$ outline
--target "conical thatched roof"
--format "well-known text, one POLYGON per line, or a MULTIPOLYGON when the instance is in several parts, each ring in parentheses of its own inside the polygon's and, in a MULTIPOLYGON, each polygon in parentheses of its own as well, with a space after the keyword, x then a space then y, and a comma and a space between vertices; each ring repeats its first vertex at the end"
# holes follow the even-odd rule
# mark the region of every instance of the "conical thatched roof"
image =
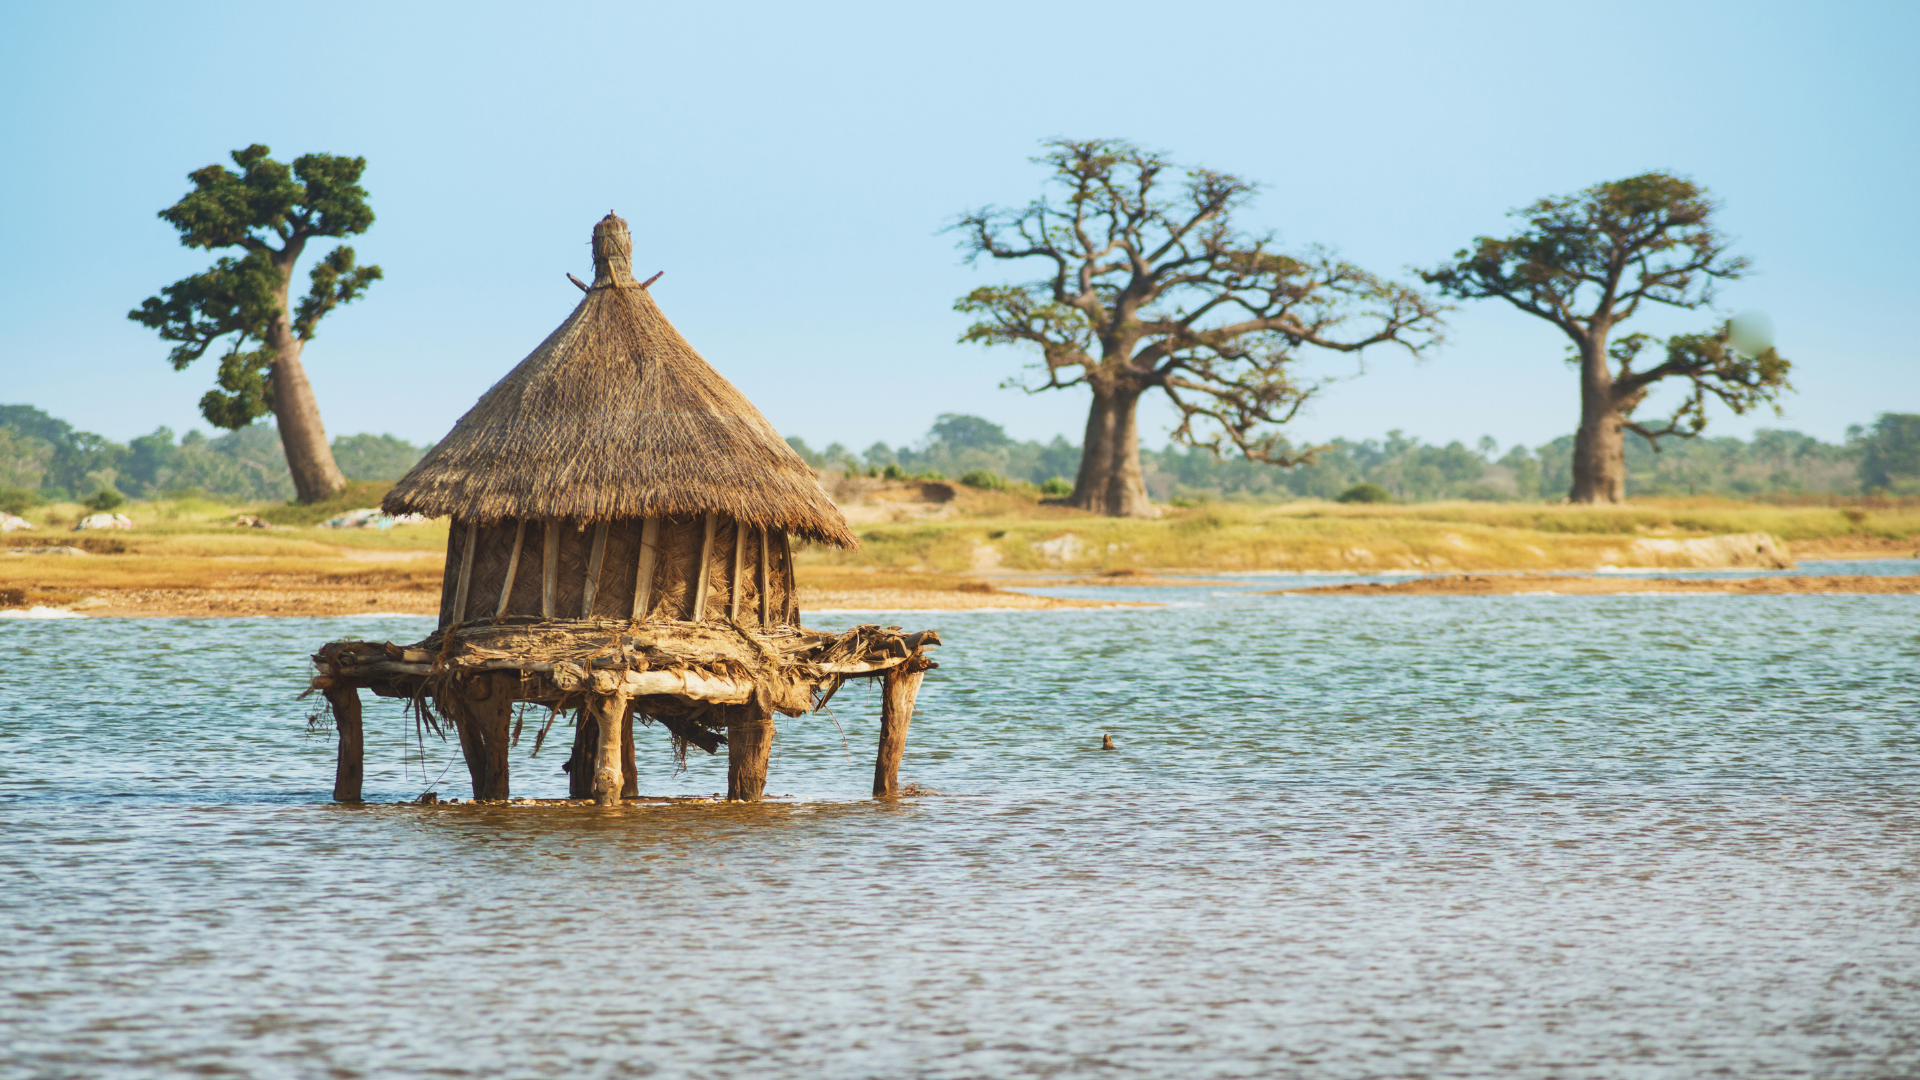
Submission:
POLYGON ((807 466, 751 403, 690 346, 631 272, 631 242, 625 221, 610 214, 593 229, 596 282, 569 318, 531 354, 495 385, 387 495, 382 508, 487 523, 509 518, 556 518, 582 521, 722 512, 742 521, 842 547, 858 545, 846 522, 807 466))

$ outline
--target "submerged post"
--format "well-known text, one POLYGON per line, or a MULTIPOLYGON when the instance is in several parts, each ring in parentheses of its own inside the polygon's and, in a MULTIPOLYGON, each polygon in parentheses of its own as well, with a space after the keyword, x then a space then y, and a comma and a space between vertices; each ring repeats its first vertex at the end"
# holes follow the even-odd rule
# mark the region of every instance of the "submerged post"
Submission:
POLYGON ((775 733, 771 710, 755 700, 742 705, 725 707, 728 716, 727 741, 729 760, 727 797, 729 801, 761 801, 764 797, 772 739, 775 733))
POLYGON ((594 777, 599 741, 599 726, 595 714, 587 709, 577 722, 574 740, 566 768, 569 778, 569 799, 588 800, 594 798, 594 777))
POLYGON ((874 798, 893 798, 899 795, 898 774, 915 701, 926 668, 922 666, 922 658, 917 655, 886 671, 883 680, 883 696, 881 726, 874 776, 873 793, 874 798))
POLYGON ((323 691, 334 717, 338 736, 338 750, 333 798, 336 802, 357 803, 362 801, 363 766, 364 754, 361 704, 358 688, 350 686, 331 686, 323 691))
POLYGON ((475 799, 485 801, 507 800, 510 796, 509 745, 513 704, 512 686, 516 676, 504 673, 491 673, 472 679, 462 694, 462 715, 456 717, 463 750, 469 769, 475 799))
POLYGON ((598 750, 594 770, 593 792, 596 802, 603 807, 620 805, 626 777, 623 762, 623 732, 628 723, 626 708, 628 697, 623 693, 617 692, 592 698, 591 711, 595 714, 598 728, 598 750))

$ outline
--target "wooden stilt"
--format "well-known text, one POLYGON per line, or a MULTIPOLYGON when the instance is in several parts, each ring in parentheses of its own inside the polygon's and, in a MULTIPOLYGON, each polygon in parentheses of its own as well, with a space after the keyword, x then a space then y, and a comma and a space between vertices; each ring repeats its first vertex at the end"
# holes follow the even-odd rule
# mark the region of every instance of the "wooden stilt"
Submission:
POLYGON ((925 671, 915 663, 916 657, 911 657, 908 661, 888 670, 883 678, 883 699, 881 729, 874 775, 873 794, 874 798, 893 798, 899 795, 898 775, 917 693, 925 671))
POLYGON ((659 518, 648 518, 643 521, 632 616, 636 622, 645 620, 650 610, 652 596, 651 592, 658 549, 660 522, 659 518))
POLYGON ((594 795, 593 785, 599 741, 599 724, 593 713, 589 709, 577 722, 574 741, 568 762, 569 786, 569 798, 579 800, 592 799, 594 795))
POLYGON ((491 673, 474 678, 468 685, 462 703, 464 716, 458 716, 462 745, 472 780, 474 798, 483 801, 504 800, 510 797, 509 748, 514 701, 511 695, 517 677, 507 673, 491 673))
POLYGON ((635 798, 639 797, 637 766, 635 755, 633 715, 632 701, 628 701, 622 725, 622 742, 621 761, 624 780, 622 786, 622 798, 635 798))
POLYGON ((590 619, 603 563, 610 523, 602 520, 596 527, 591 547, 581 613, 581 619, 590 619))
POLYGON ((557 601, 559 549, 563 523, 556 519, 546 521, 543 551, 542 617, 548 619, 554 618, 557 601))
POLYGON ((772 741, 775 731, 771 712, 755 701, 742 705, 725 707, 729 716, 727 727, 727 743, 729 752, 728 801, 761 801, 764 796, 772 741))
POLYGON ((467 526, 459 574, 457 581, 451 622, 457 624, 465 621, 474 562, 479 540, 480 526, 476 523, 471 523, 467 526))
POLYGON ((523 519, 516 523, 515 535, 505 576, 495 614, 496 620, 506 616, 523 549, 527 522, 523 519))
POLYGON ((710 581, 710 566, 712 550, 717 528, 717 514, 709 513, 704 516, 704 530, 697 571, 697 577, 692 610, 689 616, 690 621, 697 622, 704 621, 710 581))
POLYGON ((323 691, 334 717, 338 736, 338 752, 333 797, 335 802, 358 803, 362 801, 364 759, 361 703, 358 689, 350 686, 333 686, 323 691))
POLYGON ((617 691, 610 695, 593 697, 590 709, 597 717, 599 729, 598 751, 594 774, 594 797, 600 806, 618 806, 625 780, 622 758, 623 743, 622 732, 627 726, 627 696, 617 691))
POLYGON ((739 619, 741 602, 744 584, 744 556, 749 527, 744 523, 736 521, 730 583, 729 619, 735 622, 739 619))

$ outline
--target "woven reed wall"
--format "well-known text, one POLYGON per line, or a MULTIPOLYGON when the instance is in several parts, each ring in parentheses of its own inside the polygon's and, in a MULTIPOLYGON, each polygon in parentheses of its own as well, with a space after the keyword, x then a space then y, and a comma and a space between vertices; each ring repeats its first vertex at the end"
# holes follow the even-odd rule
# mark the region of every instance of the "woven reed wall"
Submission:
MULTIPOLYGON (((590 610, 584 603, 598 525, 564 521, 551 531, 546 520, 509 520, 477 527, 458 521, 450 532, 439 624, 490 620, 497 615, 543 617, 549 538, 555 541, 552 618, 628 619, 633 614, 645 521, 631 518, 608 523, 590 610), (468 542, 475 544, 464 611, 454 611, 468 542), (505 610, 500 611, 501 590, 511 587, 505 610), (520 557, 512 558, 516 535, 520 537, 520 557)), ((725 620, 732 614, 735 595, 735 547, 739 546, 738 618, 747 627, 761 626, 761 561, 765 548, 768 625, 797 625, 799 616, 790 543, 784 532, 739 525, 732 517, 716 514, 710 546, 706 518, 661 519, 645 617, 666 620, 725 620), (699 614, 694 611, 703 545, 706 549, 707 584, 705 603, 699 614)))

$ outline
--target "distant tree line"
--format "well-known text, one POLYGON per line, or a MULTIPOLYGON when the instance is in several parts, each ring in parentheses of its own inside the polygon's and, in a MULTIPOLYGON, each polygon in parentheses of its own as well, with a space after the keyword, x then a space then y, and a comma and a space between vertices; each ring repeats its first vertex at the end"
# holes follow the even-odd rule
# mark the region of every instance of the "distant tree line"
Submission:
MULTIPOLYGON (((1360 484, 1376 484, 1397 501, 1472 500, 1560 500, 1571 482, 1573 435, 1539 446, 1502 449, 1489 437, 1470 447, 1458 442, 1435 446, 1395 431, 1382 440, 1335 439, 1305 464, 1284 468, 1238 456, 1217 458, 1204 448, 1174 446, 1141 450, 1145 483, 1155 501, 1218 499, 1267 502, 1336 498, 1360 484)), ((25 405, 0 405, 0 508, 13 512, 40 502, 87 499, 103 492, 144 499, 198 495, 238 502, 289 501, 297 496, 274 426, 255 424, 211 438, 194 429, 179 437, 165 426, 122 445, 25 405)), ((1657 453, 1643 437, 1629 436, 1625 448, 1628 494, 1646 497, 1704 495, 1735 497, 1879 493, 1920 495, 1920 414, 1888 413, 1869 426, 1849 428, 1847 440, 1837 445, 1795 432, 1762 429, 1750 440, 1704 437, 1663 445, 1657 453)), ((837 441, 818 451, 796 436, 787 440, 809 464, 826 471, 961 480, 985 487, 1028 483, 1045 495, 1065 496, 1080 465, 1081 448, 1058 436, 1048 442, 1013 440, 1001 426, 976 416, 943 413, 917 443, 895 447, 878 441, 857 452, 837 441)), ((397 480, 429 449, 386 434, 334 437, 331 451, 348 480, 397 480)), ((1312 448, 1302 445, 1284 448, 1296 456, 1312 448)))
MULTIPOLYGON (((1145 483, 1154 500, 1211 499, 1279 502, 1307 498, 1334 499, 1359 484, 1376 484, 1402 502, 1460 499, 1496 501, 1562 499, 1571 485, 1575 437, 1569 434, 1542 446, 1501 448, 1489 437, 1471 448, 1459 442, 1434 446, 1396 431, 1379 441, 1335 439, 1306 464, 1283 468, 1241 457, 1218 457, 1204 448, 1171 446, 1141 451, 1145 483)), ((1732 497, 1869 493, 1920 494, 1920 414, 1884 414, 1871 428, 1851 427, 1846 443, 1832 444, 1797 432, 1762 429, 1750 441, 1726 436, 1664 443, 1657 452, 1646 438, 1630 434, 1625 447, 1628 493, 1640 496, 1718 495, 1732 497)), ((824 470, 958 479, 983 473, 1038 486, 1072 480, 1079 466, 1080 448, 1057 436, 1049 443, 1014 440, 999 426, 976 416, 943 414, 917 445, 894 447, 878 442, 858 452, 837 441, 816 452, 800 437, 787 440, 811 464, 824 470)), ((1310 448, 1290 445, 1285 451, 1296 455, 1310 448)))
MULTIPOLYGON (((179 437, 164 426, 124 444, 84 431, 29 405, 0 405, 0 501, 16 508, 46 501, 83 500, 104 493, 136 498, 193 495, 236 501, 288 501, 297 493, 279 435, 272 424, 254 424, 211 438, 194 429, 179 437)), ((333 438, 330 450, 346 478, 356 480, 396 480, 428 450, 389 435, 360 434, 333 438)))

